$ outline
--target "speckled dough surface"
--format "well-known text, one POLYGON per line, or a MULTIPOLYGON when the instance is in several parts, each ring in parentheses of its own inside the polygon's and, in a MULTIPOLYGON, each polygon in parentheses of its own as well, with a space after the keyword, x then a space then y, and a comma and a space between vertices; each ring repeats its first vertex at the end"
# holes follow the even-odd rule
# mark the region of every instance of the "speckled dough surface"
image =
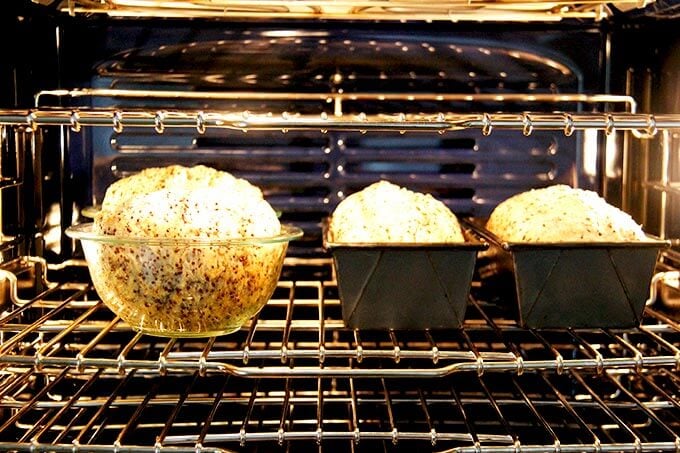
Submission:
POLYGON ((175 165, 167 167, 149 168, 137 174, 117 181, 107 189, 101 210, 95 218, 95 230, 100 233, 127 237, 202 238, 221 239, 251 237, 266 237, 280 234, 280 224, 274 210, 263 197, 261 190, 247 181, 205 166, 185 167, 175 165))
POLYGON ((513 196, 500 203, 492 212, 486 224, 486 228, 500 238, 508 242, 625 242, 646 240, 646 236, 641 228, 630 215, 608 203, 595 192, 571 187, 566 185, 556 185, 545 188, 533 189, 513 196))
MULTIPOLYGON (((260 309, 271 296, 279 277, 288 242, 214 245, 209 242, 198 244, 185 243, 156 245, 152 243, 130 245, 122 243, 101 243, 89 253, 88 261, 97 263, 90 268, 94 283, 100 295, 114 311, 134 327, 153 333, 172 335, 192 335, 225 333, 237 329, 260 309)), ((274 210, 263 198, 260 190, 246 181, 204 166, 190 167, 171 166, 163 168, 153 168, 114 183, 106 194, 102 209, 95 218, 94 231, 119 237, 168 238, 198 238, 217 240, 274 236, 280 233, 281 226, 274 210)))
POLYGON ((199 189, 223 190, 239 194, 247 198, 262 198, 261 190, 246 180, 234 177, 232 174, 202 165, 187 167, 179 165, 172 165, 163 167, 155 167, 144 169, 137 173, 118 180, 111 184, 107 189, 101 208, 106 211, 118 211, 120 205, 144 195, 157 191, 166 189, 183 192, 199 189))
POLYGON ((330 237, 334 242, 357 243, 440 243, 463 242, 465 238, 456 215, 441 201, 428 194, 413 191, 386 181, 379 181, 349 196, 338 204, 331 217, 329 228, 330 237))

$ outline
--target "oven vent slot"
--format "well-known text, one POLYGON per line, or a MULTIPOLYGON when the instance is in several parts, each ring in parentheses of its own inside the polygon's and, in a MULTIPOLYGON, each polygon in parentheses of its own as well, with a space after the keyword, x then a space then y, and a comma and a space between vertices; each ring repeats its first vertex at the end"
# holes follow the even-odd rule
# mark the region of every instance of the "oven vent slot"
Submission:
POLYGON ((403 136, 391 133, 346 135, 340 143, 340 154, 337 159, 338 176, 335 178, 345 184, 343 192, 345 196, 379 179, 386 179, 401 185, 436 195, 459 215, 486 216, 498 202, 516 193, 530 188, 562 181, 567 183, 578 146, 575 137, 566 137, 547 131, 538 131, 529 137, 522 137, 507 131, 499 131, 489 136, 469 131, 455 132, 455 137, 433 134, 403 136))

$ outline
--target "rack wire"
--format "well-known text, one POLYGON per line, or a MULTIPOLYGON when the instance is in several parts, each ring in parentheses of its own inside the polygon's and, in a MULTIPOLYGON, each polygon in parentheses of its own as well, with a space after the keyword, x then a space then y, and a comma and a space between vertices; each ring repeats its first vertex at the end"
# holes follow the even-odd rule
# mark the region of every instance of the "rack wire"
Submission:
POLYGON ((361 332, 343 327, 328 259, 288 259, 277 292, 259 316, 234 335, 202 339, 166 339, 137 334, 110 313, 95 296, 80 260, 53 266, 34 258, 23 263, 36 271, 38 289, 26 291, 28 284, 18 285, 23 272, 5 273, 14 300, 0 319, 2 342, 0 349, 0 449, 20 451, 254 451, 261 448, 352 450, 430 445, 432 449, 463 452, 566 451, 676 451, 680 446, 679 389, 680 325, 657 309, 648 308, 643 325, 636 329, 531 331, 520 328, 492 304, 472 298, 469 319, 461 331, 361 332), (51 283, 45 276, 72 277, 63 283, 51 283), (303 274, 319 276, 315 280, 298 279, 303 274))
POLYGON ((24 126, 33 129, 42 126, 67 126, 77 132, 84 126, 108 126, 118 133, 125 128, 143 127, 154 128, 159 134, 170 128, 195 128, 201 134, 208 128, 220 128, 246 132, 250 130, 278 130, 284 132, 295 130, 315 130, 324 133, 330 130, 366 132, 371 131, 424 132, 444 132, 466 129, 479 129, 487 136, 494 130, 520 130, 526 136, 537 130, 553 130, 562 131, 568 136, 579 130, 602 130, 608 135, 618 131, 634 131, 646 136, 654 136, 659 130, 680 129, 680 114, 592 113, 571 113, 567 112, 549 113, 478 113, 466 114, 446 113, 424 114, 346 114, 336 115, 324 113, 317 115, 284 112, 280 114, 220 111, 145 110, 83 109, 74 110, 52 109, 17 110, 0 110, 0 126, 24 126))
MULTIPOLYGON (((89 281, 42 284, 43 291, 27 299, 18 298, 17 280, 4 271, 14 301, 0 319, 0 364, 15 370, 53 370, 71 368, 86 373, 102 370, 106 374, 118 374, 133 370, 142 375, 163 375, 175 373, 223 374, 244 378, 321 378, 440 378, 456 374, 522 373, 549 370, 561 374, 571 370, 589 370, 600 373, 606 370, 680 367, 680 325, 661 311, 649 307, 642 326, 629 330, 529 330, 520 328, 512 318, 512 306, 486 302, 472 295, 464 329, 414 332, 394 331, 362 331, 344 327, 331 260, 324 258, 288 258, 283 276, 272 299, 261 313, 235 334, 208 339, 166 339, 151 337, 133 331, 102 304, 89 281), (302 267, 318 276, 318 280, 301 279, 296 273, 302 267)), ((86 274, 85 262, 75 261, 69 265, 69 273, 86 274)))
MULTIPOLYGON (((333 104, 335 116, 343 113, 342 105, 349 102, 366 101, 377 103, 396 101, 409 103, 420 102, 466 102, 470 103, 493 102, 551 103, 555 104, 564 103, 606 104, 623 106, 626 112, 637 113, 637 102, 633 97, 625 95, 570 93, 543 93, 539 92, 523 93, 456 93, 448 92, 434 93, 412 92, 344 92, 342 87, 331 93, 251 91, 218 91, 150 90, 108 88, 76 88, 70 89, 42 90, 34 96, 34 108, 61 106, 44 101, 57 99, 73 101, 93 98, 104 99, 170 100, 251 101, 311 101, 323 104, 333 104)), ((335 74, 342 80, 342 74, 335 74)))

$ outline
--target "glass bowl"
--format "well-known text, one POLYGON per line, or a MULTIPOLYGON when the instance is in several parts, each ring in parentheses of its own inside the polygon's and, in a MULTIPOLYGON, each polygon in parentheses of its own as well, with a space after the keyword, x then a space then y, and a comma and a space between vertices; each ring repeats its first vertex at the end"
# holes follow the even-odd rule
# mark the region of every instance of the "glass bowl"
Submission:
POLYGON ((68 236, 81 241, 93 284, 103 302, 134 329, 148 334, 167 337, 202 337, 228 334, 237 330, 249 319, 260 311, 272 296, 279 278, 289 242, 301 237, 303 233, 300 228, 282 224, 281 234, 271 237, 216 240, 195 238, 178 239, 158 238, 130 238, 99 234, 93 231, 93 222, 72 226, 65 231, 68 236))

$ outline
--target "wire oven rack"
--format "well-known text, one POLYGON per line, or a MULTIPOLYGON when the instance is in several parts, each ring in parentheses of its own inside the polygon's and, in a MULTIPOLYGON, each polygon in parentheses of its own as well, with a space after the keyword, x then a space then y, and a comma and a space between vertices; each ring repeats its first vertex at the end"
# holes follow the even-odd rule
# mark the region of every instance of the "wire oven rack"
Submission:
POLYGON ((653 137, 659 130, 680 129, 680 114, 601 113, 572 113, 566 112, 544 113, 484 113, 460 114, 456 113, 408 114, 401 113, 379 114, 334 114, 322 113, 318 115, 284 112, 280 114, 224 111, 142 110, 98 109, 79 108, 74 110, 42 108, 30 110, 0 110, 0 125, 24 125, 34 130, 41 126, 68 126, 77 133, 83 126, 111 126, 117 133, 128 127, 151 127, 161 134, 168 128, 195 128, 200 134, 210 127, 242 131, 255 130, 278 130, 284 132, 295 130, 315 130, 324 133, 330 130, 367 132, 373 131, 426 132, 444 132, 466 129, 480 129, 486 136, 496 129, 520 130, 526 136, 537 130, 561 130, 568 136, 578 130, 602 130, 609 135, 617 131, 632 131, 653 137))
POLYGON ((595 375, 573 370, 563 376, 541 373, 507 377, 493 376, 456 378, 431 385, 397 380, 318 379, 245 381, 227 376, 165 376, 151 381, 131 372, 115 378, 94 374, 78 378, 67 369, 55 376, 18 374, 5 377, 5 384, 16 390, 5 397, 1 407, 14 413, 2 426, 5 440, 9 429, 18 441, 0 441, 0 449, 22 451, 109 451, 172 452, 275 451, 311 451, 324 447, 332 451, 397 451, 421 445, 420 449, 465 452, 576 451, 672 451, 677 449, 677 401, 672 397, 678 386, 677 376, 665 369, 656 374, 595 375), (34 398, 23 397, 17 388, 41 388, 34 398))
POLYGON ((535 331, 518 328, 505 309, 473 295, 465 328, 459 331, 369 332, 348 329, 342 324, 331 260, 324 258, 288 258, 274 297, 259 315, 233 335, 202 339, 163 339, 134 332, 101 304, 87 277, 85 263, 77 260, 56 266, 34 258, 25 260, 14 272, 2 271, 13 300, 0 319, 0 422, 0 448, 21 451, 220 451, 224 448, 252 450, 280 445, 295 451, 296 447, 362 449, 407 447, 415 441, 426 441, 434 450, 479 451, 626 451, 675 450, 680 447, 679 389, 680 326, 661 311, 649 307, 641 328, 623 330, 571 330, 535 331), (52 276, 65 283, 51 283, 45 276, 52 276), (24 281, 26 275, 35 277, 35 285, 24 281))
POLYGON ((490 135, 494 129, 521 130, 525 136, 536 130, 561 130, 568 136, 579 130, 602 130, 609 136, 616 131, 632 131, 638 138, 655 136, 658 131, 680 128, 680 114, 639 114, 635 98, 625 95, 569 93, 422 93, 358 92, 346 93, 341 90, 330 93, 218 91, 198 92, 175 90, 156 90, 150 91, 126 89, 84 88, 80 89, 43 90, 35 95, 34 108, 27 110, 0 110, 0 126, 25 126, 33 130, 42 126, 66 126, 78 133, 83 126, 112 127, 115 132, 122 132, 124 128, 151 127, 161 135, 167 128, 195 128, 200 135, 210 128, 222 128, 246 132, 250 130, 276 130, 286 132, 294 130, 339 131, 352 131, 365 133, 369 131, 436 132, 441 133, 465 129, 480 129, 484 135, 490 135), (278 111, 221 110, 161 109, 155 111, 148 109, 95 108, 76 104, 82 100, 111 98, 122 101, 126 99, 159 100, 165 103, 176 101, 265 101, 269 102, 292 101, 302 105, 311 104, 321 113, 278 111), (594 112, 544 111, 513 113, 497 112, 461 113, 442 110, 419 113, 396 112, 390 101, 414 105, 424 102, 430 102, 443 107, 448 103, 464 103, 470 106, 488 102, 501 103, 521 102, 529 105, 544 103, 555 105, 591 106, 606 105, 609 110, 616 108, 616 112, 598 113, 594 112), (375 112, 351 112, 357 103, 364 107, 368 104, 375 112), (64 108, 64 103, 74 106, 64 108), (50 105, 49 100, 58 101, 50 105))
MULTIPOLYGON (((338 92, 318 93, 292 92, 238 92, 155 90, 150 91, 126 89, 82 88, 76 89, 44 90, 35 95, 34 109, 0 110, 0 127, 22 129, 30 133, 44 127, 61 127, 77 134, 85 127, 111 128, 116 134, 134 128, 150 128, 159 134, 174 128, 193 129, 199 134, 205 134, 209 128, 237 131, 279 131, 355 132, 364 134, 369 132, 432 133, 445 134, 467 129, 476 130, 487 136, 498 130, 520 131, 525 137, 537 131, 559 131, 567 137, 582 131, 602 132, 608 137, 622 131, 642 140, 659 139, 663 144, 661 178, 654 179, 649 175, 643 175, 642 191, 659 193, 666 202, 680 193, 680 186, 668 178, 672 151, 669 146, 673 131, 680 128, 680 114, 639 113, 636 99, 627 95, 564 93, 442 93, 338 92), (171 104, 175 101, 201 101, 206 103, 232 101, 237 105, 242 102, 261 101, 272 103, 293 101, 298 105, 313 106, 309 111, 256 111, 228 109, 204 110, 173 108, 157 109, 128 109, 112 107, 89 107, 77 103, 96 98, 101 99, 156 101, 171 104), (493 112, 462 113, 444 110, 449 102, 470 107, 488 102, 554 106, 549 111, 493 112), (441 109, 418 113, 406 113, 393 110, 395 102, 409 108, 426 102, 441 109), (367 113, 353 109, 367 106, 374 111, 367 113), (572 111, 556 109, 574 106, 572 111), (593 111, 584 111, 584 105, 593 111)), ((667 237, 665 229, 669 209, 660 209, 660 236, 667 237)), ((631 140, 623 140, 623 154, 630 154, 631 140)), ((18 183, 11 178, 5 178, 0 187, 18 183)), ((623 181, 623 191, 627 192, 628 181, 623 181)), ((646 222, 648 215, 646 210, 642 216, 646 222)), ((675 246, 678 238, 670 238, 675 246)), ((630 201, 624 196, 624 205, 630 201)))
MULTIPOLYGON (((109 373, 120 373, 130 369, 153 375, 175 371, 226 374, 246 378, 309 377, 436 378, 464 372, 482 374, 493 371, 521 374, 527 371, 550 370, 560 373, 573 369, 590 369, 599 372, 619 368, 680 367, 680 348, 677 344, 680 325, 658 310, 648 309, 644 325, 634 331, 605 330, 596 332, 576 330, 547 332, 520 329, 513 321, 503 320, 512 312, 508 306, 504 311, 475 297, 471 299, 471 314, 464 330, 459 332, 426 331, 404 337, 398 332, 369 333, 344 328, 331 260, 324 258, 286 258, 289 278, 280 280, 276 293, 264 311, 244 326, 240 333, 207 341, 185 340, 153 341, 140 333, 134 334, 123 321, 111 317, 88 282, 55 284, 45 282, 46 291, 29 299, 18 298, 17 279, 8 271, 3 271, 14 299, 12 308, 0 319, 3 342, 0 348, 0 363, 38 369, 72 367, 76 369, 100 368, 109 373), (319 276, 318 280, 300 280, 295 276, 303 269, 319 276), (158 354, 139 358, 137 351, 150 349, 158 354), (76 336, 79 340, 71 345, 63 339, 76 336), (114 351, 113 344, 124 344, 119 352, 114 351), (23 348, 30 344, 30 354, 23 348)), ((85 272, 86 263, 72 260, 73 271, 85 272)))
MULTIPOLYGON (((463 330, 404 332, 351 330, 343 325, 331 260, 327 258, 288 258, 274 296, 262 312, 233 335, 204 339, 163 339, 134 332, 102 304, 90 282, 85 262, 74 260, 58 265, 27 257, 2 271, 7 304, 0 318, 0 449, 23 451, 253 451, 325 449, 351 451, 397 450, 410 447, 469 452, 562 451, 680 451, 680 427, 677 372, 680 367, 680 325, 656 306, 648 306, 642 325, 636 329, 530 330, 519 328, 505 305, 488 301, 475 281, 463 330)), ((568 135, 587 129, 609 134, 627 130, 643 140, 680 128, 680 114, 637 114, 634 101, 626 97, 575 97, 535 99, 548 102, 624 104, 624 112, 606 113, 571 112, 377 114, 347 113, 352 94, 305 100, 331 105, 331 113, 161 110, 44 107, 0 111, 0 126, 31 132, 54 125, 78 133, 83 127, 152 128, 160 135, 169 128, 253 130, 384 131, 443 133, 472 127, 487 135, 504 128, 529 136, 536 130, 556 130, 568 135)), ((433 101, 468 101, 443 97, 433 101)))

